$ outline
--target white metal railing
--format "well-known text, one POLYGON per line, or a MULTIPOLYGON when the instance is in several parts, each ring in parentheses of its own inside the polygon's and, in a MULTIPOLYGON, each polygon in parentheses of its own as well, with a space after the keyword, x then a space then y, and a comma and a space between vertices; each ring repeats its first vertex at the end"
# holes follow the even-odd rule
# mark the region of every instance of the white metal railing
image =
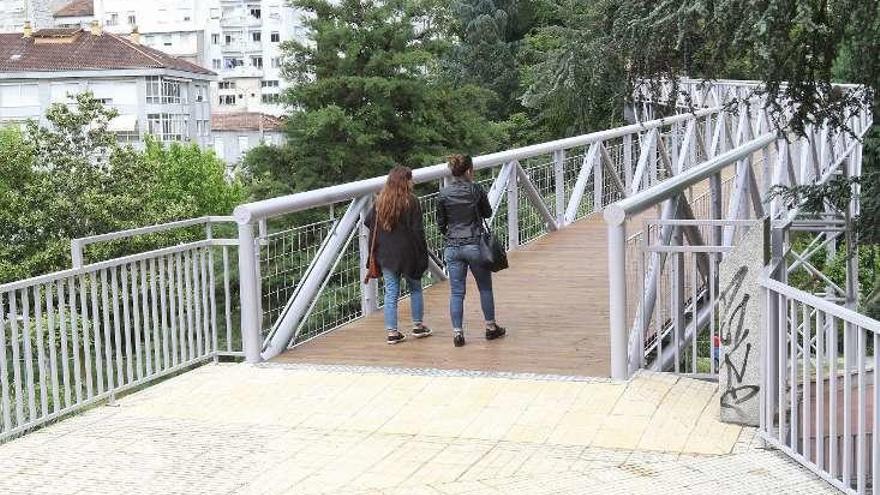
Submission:
MULTIPOLYGON (((660 210, 657 215, 662 220, 693 220, 695 216, 692 206, 684 195, 689 188, 702 187, 711 191, 711 219, 733 221, 766 216, 777 219, 791 208, 778 200, 768 201, 772 186, 806 184, 827 181, 833 175, 841 172, 858 175, 861 169, 860 139, 868 130, 871 124, 870 110, 864 108, 861 113, 851 117, 849 125, 857 137, 847 132, 822 128, 808 129, 806 138, 779 137, 775 131, 762 132, 771 128, 765 112, 740 112, 735 131, 727 131, 722 124, 716 127, 712 142, 732 141, 728 151, 720 154, 714 145, 707 150, 708 160, 687 170, 677 171, 671 153, 660 154, 666 169, 673 171, 671 177, 651 188, 616 202, 605 209, 609 240, 609 296, 611 328, 612 377, 624 379, 644 362, 644 342, 639 340, 639 332, 646 320, 656 318, 657 278, 663 278, 668 271, 664 255, 658 251, 652 254, 648 262, 639 267, 627 260, 627 226, 640 216, 649 215, 652 207, 660 210), (647 276, 643 294, 631 294, 632 281, 647 276), (726 197, 722 186, 726 174, 733 177, 732 189, 726 197), (636 275, 626 273, 635 269, 642 272, 636 275)), ((715 246, 731 246, 738 227, 732 224, 721 228, 715 246)), ((673 225, 667 225, 659 236, 661 245, 672 245, 680 237, 673 225)), ((704 236, 687 235, 682 239, 692 246, 707 245, 704 236)), ((681 276, 676 278, 682 285, 687 277, 681 276)))
POLYGON ((880 428, 880 389, 877 385, 877 372, 880 368, 880 322, 772 279, 761 280, 765 291, 765 331, 762 346, 765 350, 761 364, 761 412, 759 433, 766 440, 844 492, 854 494, 877 493, 880 487, 880 437, 876 433, 880 428))
MULTIPOLYGON (((233 213, 239 224, 242 322, 245 352, 249 361, 268 359, 290 347, 377 309, 380 289, 374 284, 363 286, 359 283, 368 239, 361 220, 374 195, 384 185, 385 177, 374 178, 239 206, 233 213), (325 215, 323 220, 309 226, 269 233, 264 227, 258 234, 254 228, 303 210, 325 215), (342 216, 327 215, 332 206, 348 202, 342 216), (295 267, 279 266, 282 260, 290 260, 294 253, 309 253, 295 258, 295 267)), ((487 187, 494 212, 492 223, 511 249, 564 226, 621 198, 633 195, 705 160, 710 149, 719 154, 736 145, 732 139, 721 139, 740 117, 716 108, 477 157, 473 160, 479 177, 487 187), (672 160, 673 168, 664 167, 664 160, 672 160)), ((444 277, 439 257, 442 240, 434 225, 434 203, 440 183, 450 175, 445 164, 414 170, 414 181, 428 191, 421 196, 429 242, 435 257, 431 272, 434 279, 444 277)))
POLYGON ((73 241, 74 252, 80 251, 78 267, 0 286, 0 441, 104 400, 113 400, 115 395, 224 354, 238 355, 240 347, 236 321, 237 313, 233 264, 236 239, 214 239, 208 226, 208 238, 192 241, 90 264, 82 265, 82 247, 90 243, 114 241, 142 234, 163 233, 195 225, 209 225, 229 218, 213 217, 125 231, 73 241))

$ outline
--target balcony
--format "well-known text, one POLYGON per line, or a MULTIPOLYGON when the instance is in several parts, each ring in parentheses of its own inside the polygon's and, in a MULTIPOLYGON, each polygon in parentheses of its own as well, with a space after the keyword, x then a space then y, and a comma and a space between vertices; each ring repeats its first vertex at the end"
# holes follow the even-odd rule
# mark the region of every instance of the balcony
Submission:
POLYGON ((240 15, 236 16, 230 16, 221 18, 220 23, 222 27, 226 28, 259 26, 263 23, 261 19, 248 15, 240 15))
POLYGON ((224 53, 262 53, 263 49, 263 45, 262 42, 248 42, 240 41, 222 45, 221 50, 224 53))

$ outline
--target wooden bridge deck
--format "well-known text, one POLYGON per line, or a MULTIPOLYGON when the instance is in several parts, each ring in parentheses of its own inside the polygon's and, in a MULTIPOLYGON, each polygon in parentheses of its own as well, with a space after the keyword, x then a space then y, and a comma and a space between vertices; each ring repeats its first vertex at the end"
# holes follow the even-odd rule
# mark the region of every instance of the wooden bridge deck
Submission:
MULTIPOLYGON (((382 313, 377 312, 278 356, 274 362, 358 365, 490 371, 526 372, 594 376, 608 376, 610 372, 608 324, 607 253, 606 228, 600 215, 592 215, 558 232, 546 235, 510 253, 510 268, 494 276, 497 320, 509 330, 504 339, 488 342, 484 339, 482 319, 476 287, 470 275, 465 307, 466 347, 454 348, 448 312, 448 283, 440 283, 425 290, 425 322, 435 333, 426 339, 411 339, 394 346, 386 345, 382 313)), ((402 301, 399 308, 401 328, 409 323, 409 301, 402 301)))

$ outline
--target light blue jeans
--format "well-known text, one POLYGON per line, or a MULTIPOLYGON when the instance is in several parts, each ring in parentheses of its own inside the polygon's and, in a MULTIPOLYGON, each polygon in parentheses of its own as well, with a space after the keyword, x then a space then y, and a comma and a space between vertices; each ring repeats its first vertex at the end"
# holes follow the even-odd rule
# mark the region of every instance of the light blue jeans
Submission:
POLYGON ((421 280, 417 279, 412 279, 387 269, 383 269, 384 291, 384 316, 385 326, 388 332, 394 332, 398 330, 398 302, 401 290, 401 279, 406 278, 410 291, 410 300, 413 325, 417 326, 423 323, 424 306, 423 295, 421 280))
POLYGON ((481 306, 486 323, 495 323, 495 307, 492 283, 492 272, 480 264, 479 247, 475 245, 451 246, 446 247, 444 254, 450 281, 451 294, 450 301, 450 312, 453 330, 463 330, 463 319, 464 301, 466 293, 466 279, 469 268, 476 281, 480 296, 481 306))

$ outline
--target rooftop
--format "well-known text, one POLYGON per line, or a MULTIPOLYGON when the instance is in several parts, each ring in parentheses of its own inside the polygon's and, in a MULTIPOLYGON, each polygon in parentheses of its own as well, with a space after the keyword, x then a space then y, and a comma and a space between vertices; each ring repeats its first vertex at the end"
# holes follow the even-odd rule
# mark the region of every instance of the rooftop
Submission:
POLYGON ((93 0, 73 0, 55 11, 55 17, 88 17, 94 15, 94 4, 93 0))
POLYGON ((86 70, 142 69, 167 69, 213 76, 214 72, 197 65, 134 42, 125 37, 105 32, 96 35, 84 29, 73 28, 71 29, 47 29, 34 32, 32 36, 24 36, 20 33, 0 33, 0 73, 17 72, 56 72, 86 70))
POLYGON ((217 114, 212 116, 212 131, 272 131, 281 132, 283 124, 283 119, 267 114, 252 112, 243 112, 239 113, 217 114))

